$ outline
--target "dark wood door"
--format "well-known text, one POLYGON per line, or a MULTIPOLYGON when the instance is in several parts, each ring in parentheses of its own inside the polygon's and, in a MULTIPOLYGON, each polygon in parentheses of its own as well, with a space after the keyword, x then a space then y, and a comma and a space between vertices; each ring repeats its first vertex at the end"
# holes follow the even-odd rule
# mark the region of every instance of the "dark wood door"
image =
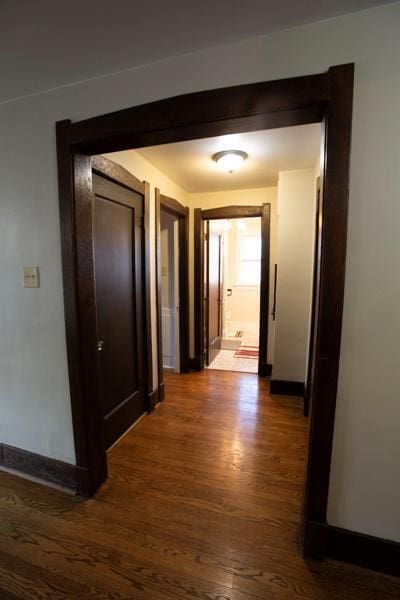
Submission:
POLYGON ((217 232, 208 227, 208 236, 207 269, 208 273, 207 280, 207 303, 208 307, 207 332, 207 364, 209 365, 218 354, 221 348, 222 330, 223 287, 223 247, 222 236, 217 232))
POLYGON ((104 422, 104 441, 107 449, 145 412, 144 368, 143 357, 144 342, 143 320, 143 276, 142 267, 143 249, 142 236, 143 206, 144 200, 142 195, 114 181, 93 173, 94 207, 94 252, 98 337, 98 351, 102 407, 104 422))
POLYGON ((315 232, 313 278, 312 305, 310 329, 310 338, 307 375, 306 388, 304 400, 304 415, 308 416, 313 395, 313 386, 315 365, 316 336, 319 313, 320 278, 321 266, 322 230, 322 224, 323 212, 321 186, 321 180, 319 177, 317 181, 316 199, 315 232))

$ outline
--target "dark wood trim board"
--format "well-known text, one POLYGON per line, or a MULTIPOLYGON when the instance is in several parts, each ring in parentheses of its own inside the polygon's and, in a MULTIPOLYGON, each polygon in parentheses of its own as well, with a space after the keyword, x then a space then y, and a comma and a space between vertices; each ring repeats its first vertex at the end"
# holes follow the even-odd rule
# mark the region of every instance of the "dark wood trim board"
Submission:
POLYGON ((261 215, 261 268, 260 291, 259 329, 259 351, 258 376, 264 376, 265 369, 264 365, 268 364, 268 340, 269 326, 270 304, 270 248, 271 226, 271 204, 263 204, 261 215))
POLYGON ((386 573, 390 575, 400 576, 400 543, 390 540, 380 538, 327 525, 326 546, 325 552, 327 556, 336 560, 352 563, 366 568, 386 573))
POLYGON ((258 374, 262 377, 270 377, 272 373, 272 369, 273 365, 266 362, 260 361, 259 362, 259 369, 258 374))
MULTIPOLYGON (((80 312, 83 299, 80 288, 82 276, 78 250, 85 248, 84 229, 77 227, 77 216, 85 220, 85 208, 89 194, 87 160, 90 155, 226 134, 319 122, 323 123, 325 134, 322 191, 324 213, 320 262, 320 286, 318 318, 316 325, 313 376, 313 396, 310 400, 310 438, 304 508, 304 523, 325 523, 327 506, 339 363, 345 268, 354 64, 334 66, 325 73, 191 93, 134 107, 73 123, 65 120, 57 124, 57 142, 65 314, 68 360, 75 443, 78 465, 87 469, 90 493, 94 493, 107 474, 106 460, 100 462, 96 449, 96 423, 88 406, 96 407, 99 401, 94 379, 96 370, 87 368, 90 363, 80 312)), ((323 559, 324 546, 314 545, 305 526, 302 532, 302 546, 306 556, 323 559)), ((196 251, 196 261, 202 260, 201 248, 196 251)), ((195 337, 198 348, 203 333, 195 337)), ((90 276, 90 259, 86 265, 90 276)), ((194 283, 201 289, 201 280, 194 283)), ((195 210, 195 222, 200 216, 195 210)))
POLYGON ((194 351, 195 355, 192 363, 196 366, 195 370, 201 371, 204 367, 204 342, 205 338, 204 299, 204 224, 202 217, 202 210, 197 207, 194 211, 194 303, 194 351))
POLYGON ((202 369, 200 362, 198 358, 190 358, 189 361, 189 366, 190 370, 197 371, 201 371, 202 369))
MULTIPOLYGON (((342 322, 346 256, 349 173, 353 95, 354 65, 350 64, 329 69, 330 95, 323 120, 324 136, 323 169, 321 180, 323 212, 321 253, 319 257, 320 289, 316 313, 313 365, 312 397, 310 399, 310 425, 309 448, 306 483, 304 498, 304 520, 322 523, 326 521, 338 378, 342 322)), ((309 558, 324 558, 317 547, 315 554, 308 545, 309 558)))
POLYGON ((162 387, 159 387, 149 393, 148 398, 149 410, 150 412, 154 410, 158 402, 162 400, 163 398, 163 391, 162 387))
POLYGON ((270 393, 273 394, 280 395, 295 396, 304 397, 305 393, 305 382, 290 381, 278 380, 271 379, 270 384, 270 393))
POLYGON ((5 444, 0 444, 0 465, 5 467, 42 480, 54 484, 70 489, 79 493, 85 494, 84 479, 82 469, 74 465, 5 444))

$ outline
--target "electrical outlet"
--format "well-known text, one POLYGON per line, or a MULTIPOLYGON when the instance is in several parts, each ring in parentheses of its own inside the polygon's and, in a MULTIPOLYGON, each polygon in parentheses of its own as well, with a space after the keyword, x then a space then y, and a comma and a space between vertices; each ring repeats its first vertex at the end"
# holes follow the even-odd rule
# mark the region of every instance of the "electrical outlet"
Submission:
POLYGON ((39 271, 39 267, 23 267, 23 284, 25 288, 40 288, 39 271))

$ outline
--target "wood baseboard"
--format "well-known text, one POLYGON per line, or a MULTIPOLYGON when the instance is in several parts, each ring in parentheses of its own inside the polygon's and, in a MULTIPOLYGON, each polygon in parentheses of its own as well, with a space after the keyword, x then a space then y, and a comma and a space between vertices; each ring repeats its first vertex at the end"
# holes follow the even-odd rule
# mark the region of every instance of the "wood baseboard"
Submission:
POLYGON ((259 361, 258 375, 262 377, 270 377, 272 373, 272 364, 267 363, 259 361))
POLYGON ((325 552, 326 556, 341 561, 351 563, 356 565, 396 576, 400 576, 400 543, 393 541, 347 530, 327 525, 326 530, 326 547, 325 552))
POLYGON ((327 525, 322 523, 310 521, 304 521, 303 526, 304 530, 302 538, 302 546, 301 550, 302 554, 305 558, 322 561, 325 557, 326 541, 326 533, 327 525))
POLYGON ((64 487, 85 495, 87 484, 86 470, 81 467, 67 463, 5 444, 0 444, 0 465, 32 477, 64 487))
POLYGON ((157 403, 162 399, 161 397, 161 393, 163 398, 164 392, 164 387, 163 382, 158 388, 149 393, 147 397, 148 411, 149 413, 153 412, 157 403))
POLYGON ((193 357, 195 358, 190 358, 188 362, 189 369, 195 371, 200 371, 202 370, 201 363, 201 359, 198 357, 193 357))
POLYGON ((163 380, 159 385, 158 390, 158 396, 157 401, 163 401, 165 396, 165 385, 163 380))
POLYGON ((307 521, 304 525, 304 532, 302 553, 305 558, 320 560, 330 558, 388 574, 400 577, 400 543, 336 527, 322 523, 307 521))
POLYGON ((304 397, 305 393, 305 383, 303 382, 276 380, 271 379, 270 384, 270 393, 272 394, 283 395, 304 397))

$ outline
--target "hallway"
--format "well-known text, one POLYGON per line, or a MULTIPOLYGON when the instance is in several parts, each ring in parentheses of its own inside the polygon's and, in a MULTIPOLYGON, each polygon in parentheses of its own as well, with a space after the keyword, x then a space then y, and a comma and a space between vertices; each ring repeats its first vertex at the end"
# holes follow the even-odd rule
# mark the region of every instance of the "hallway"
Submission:
POLYGON ((2 600, 21 598, 25 600, 40 598, 149 599, 253 600, 258 599, 394 599, 400 596, 399 580, 328 560, 324 563, 306 562, 299 557, 297 545, 307 441, 307 425, 299 400, 268 396, 268 381, 251 374, 227 373, 209 370, 201 373, 166 375, 166 400, 155 412, 141 420, 109 454, 110 477, 93 499, 88 501, 0 472, 0 596, 2 600))

